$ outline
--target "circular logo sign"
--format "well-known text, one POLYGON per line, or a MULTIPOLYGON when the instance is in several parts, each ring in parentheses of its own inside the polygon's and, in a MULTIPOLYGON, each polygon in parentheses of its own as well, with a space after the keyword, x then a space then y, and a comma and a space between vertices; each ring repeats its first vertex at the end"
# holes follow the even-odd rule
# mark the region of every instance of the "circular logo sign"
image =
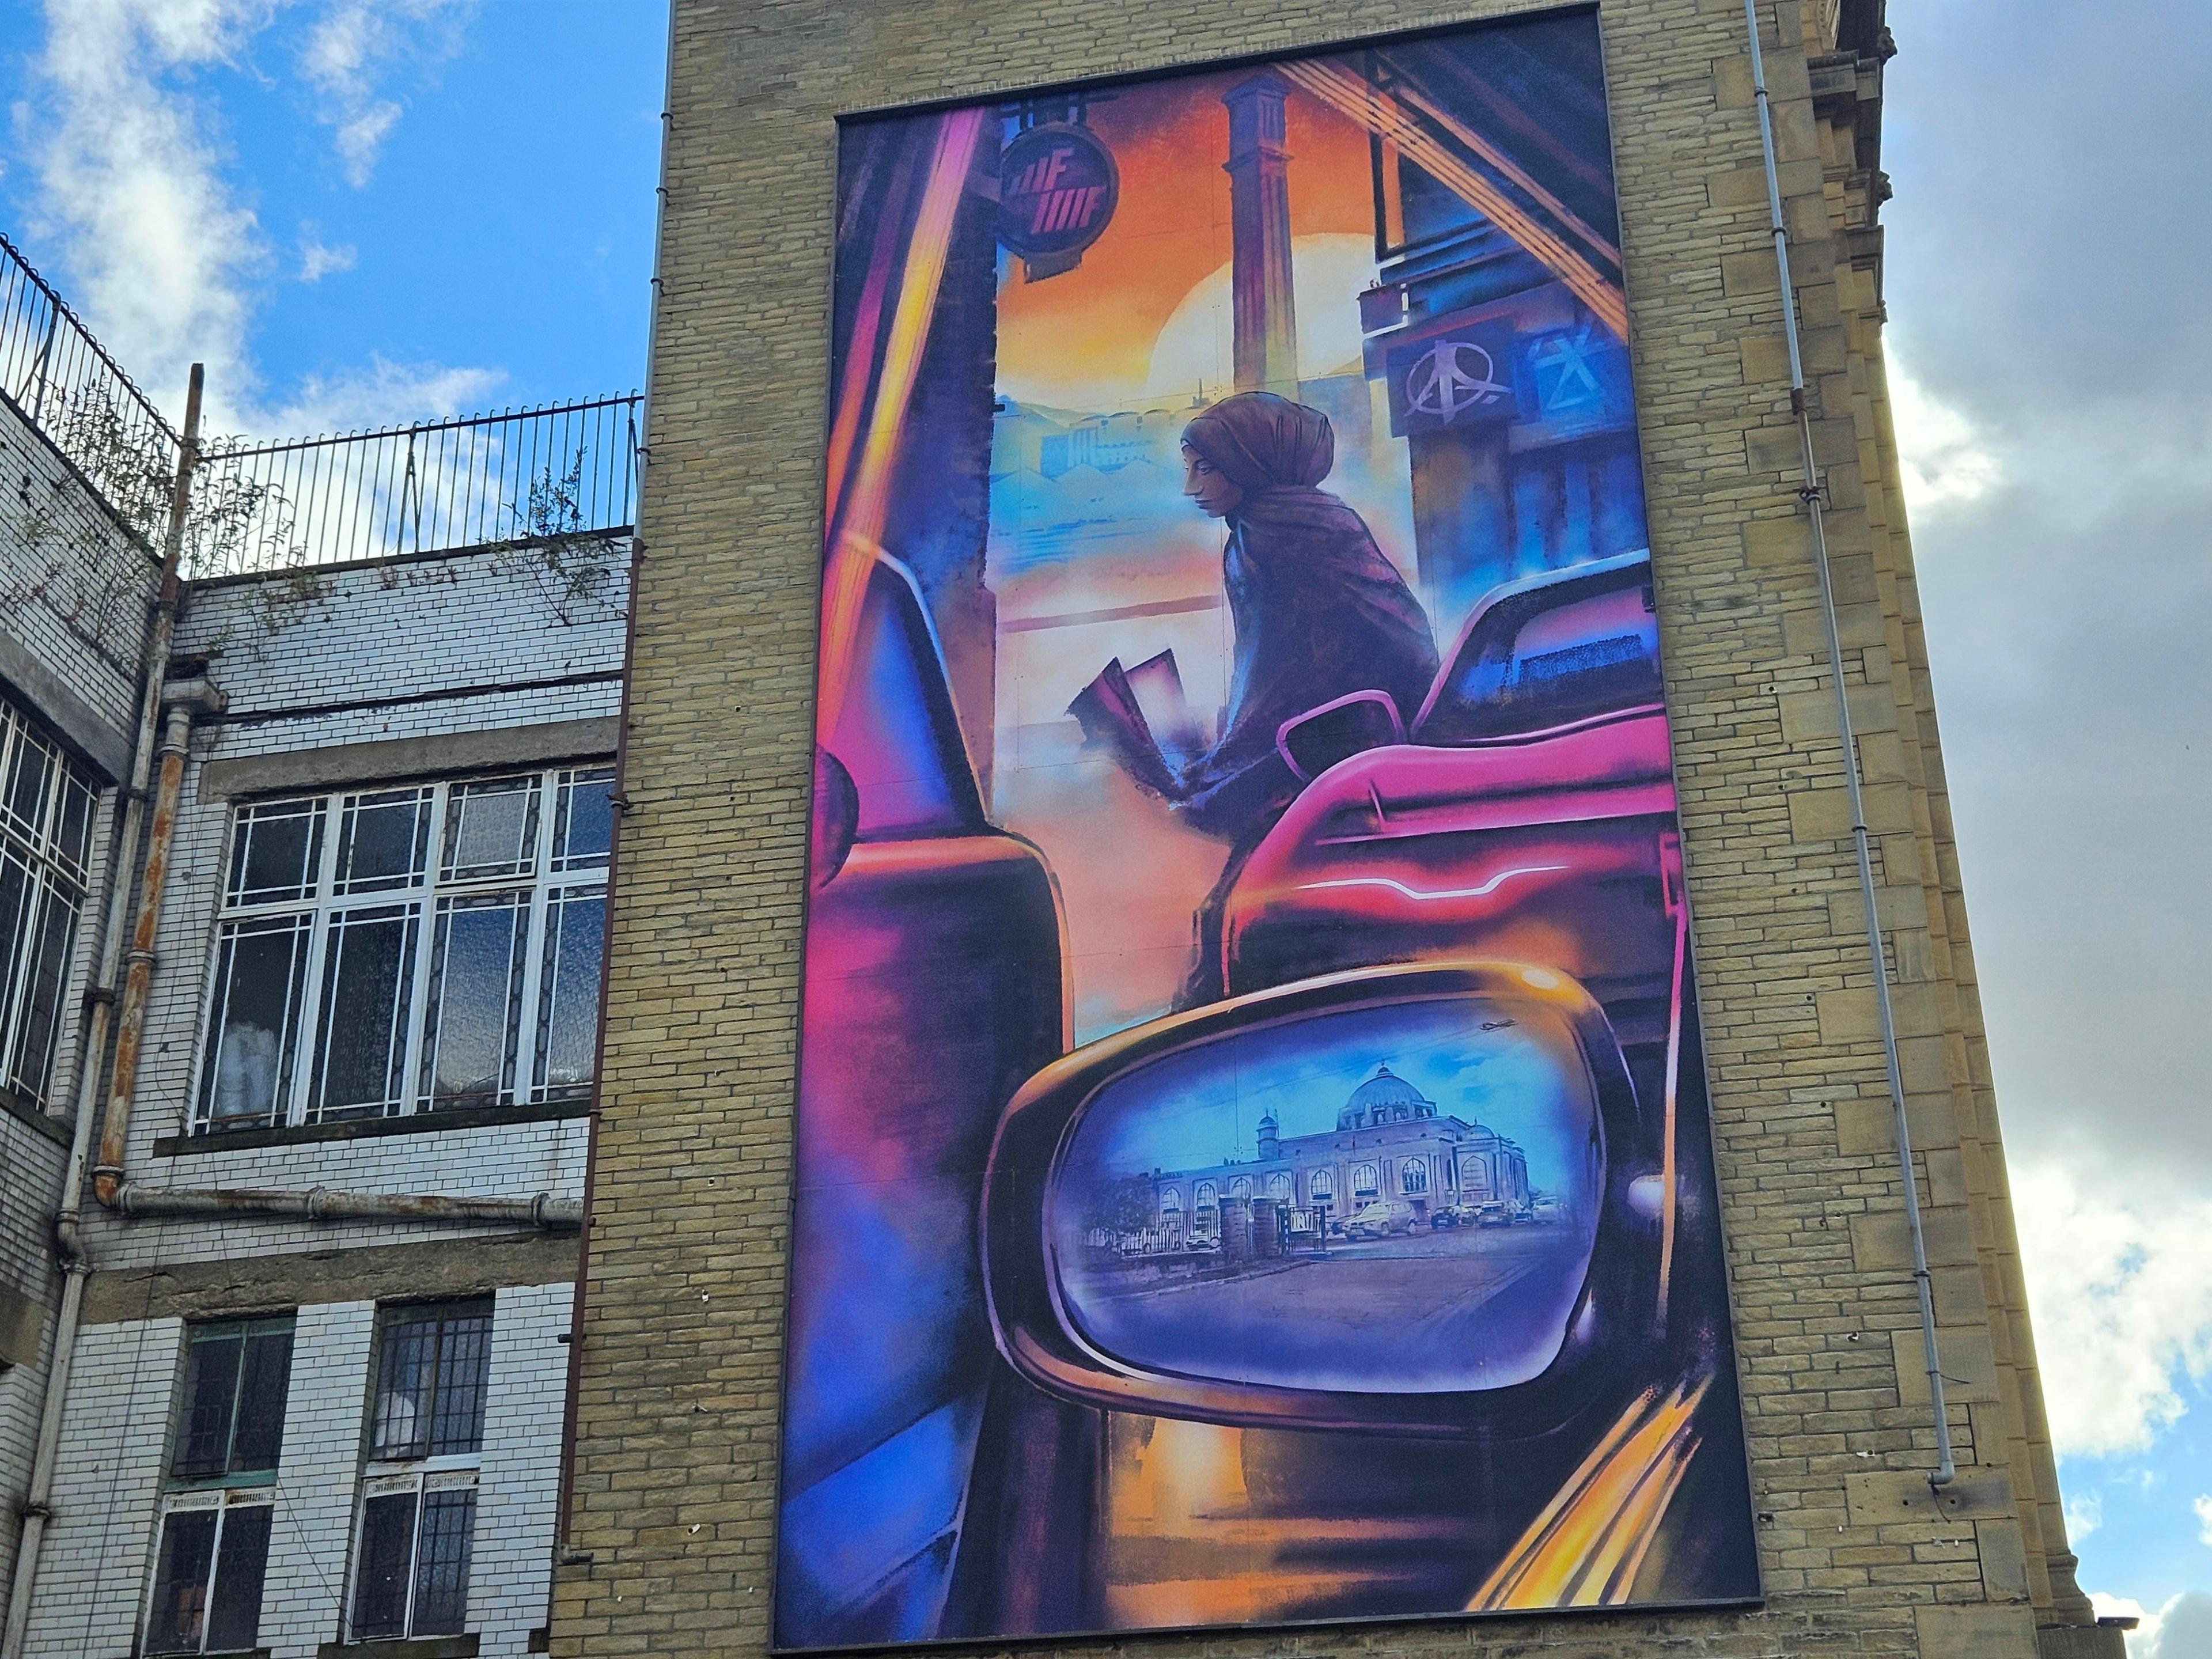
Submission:
POLYGON ((1006 249, 1027 261, 1068 262, 1094 243, 1108 225, 1118 200, 1118 171, 1109 149, 1085 127, 1056 122, 1033 127, 1019 134, 1005 149, 1001 158, 999 239, 1006 249))

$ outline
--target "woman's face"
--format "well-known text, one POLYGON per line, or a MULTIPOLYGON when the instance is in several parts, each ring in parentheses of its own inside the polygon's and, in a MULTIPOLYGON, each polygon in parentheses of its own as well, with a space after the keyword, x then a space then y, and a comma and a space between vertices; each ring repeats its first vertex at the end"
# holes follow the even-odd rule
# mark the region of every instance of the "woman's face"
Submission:
POLYGON ((1182 490, 1203 513, 1214 519, 1226 518, 1243 499, 1243 490, 1187 442, 1181 447, 1187 473, 1182 490))

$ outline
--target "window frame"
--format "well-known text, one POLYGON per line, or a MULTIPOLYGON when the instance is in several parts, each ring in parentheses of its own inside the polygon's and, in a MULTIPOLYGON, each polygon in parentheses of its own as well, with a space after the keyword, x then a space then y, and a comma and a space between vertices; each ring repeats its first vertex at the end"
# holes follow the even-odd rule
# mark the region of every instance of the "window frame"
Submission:
POLYGON ((104 792, 100 781, 9 696, 0 695, 0 863, 21 870, 23 887, 11 926, 14 937, 0 970, 0 1090, 41 1113, 52 1109, 53 1076, 66 1025, 67 992, 76 965, 79 927, 88 893, 104 792), (35 752, 44 770, 29 820, 15 812, 14 799, 17 771, 27 751, 35 752), (46 1026, 36 1055, 25 1053, 35 1020, 46 1026))
MULTIPOLYGON (((562 851, 575 819, 575 792, 592 784, 613 791, 611 763, 577 762, 422 781, 369 784, 320 793, 265 797, 240 803, 231 813, 202 1004, 187 1130, 194 1137, 488 1108, 513 1109, 587 1099, 592 1079, 554 1082, 548 1064, 561 978, 553 952, 574 906, 606 902, 610 859, 606 850, 562 851), (504 900, 520 915, 513 934, 503 1062, 493 1089, 441 1091, 435 1073, 453 959, 447 945, 456 918, 471 909, 495 908, 504 900), (305 934, 283 1032, 278 1033, 276 1094, 269 1109, 226 1119, 216 1114, 235 970, 228 963, 232 941, 250 933, 279 931, 288 919, 305 934), (387 1085, 382 1099, 336 1100, 325 1097, 335 968, 349 933, 393 920, 404 929, 392 994, 387 1085), (459 820, 468 799, 507 783, 524 786, 528 831, 524 868, 455 866, 459 820), (349 827, 365 809, 412 793, 420 800, 412 872, 404 877, 342 877, 349 827), (304 806, 309 824, 305 885, 244 890, 244 848, 261 819, 297 815, 304 806)), ((595 986, 589 1016, 595 1034, 599 1004, 595 986)))
POLYGON ((253 1641, 246 1647, 209 1647, 210 1627, 225 1566, 223 1546, 234 1512, 261 1510, 270 1517, 260 1550, 260 1589, 254 1602, 255 1639, 264 1607, 267 1570, 289 1410, 291 1355, 296 1341, 296 1314, 288 1313, 191 1322, 184 1328, 177 1358, 177 1384, 161 1468, 161 1484, 139 1619, 137 1650, 154 1659, 180 1654, 223 1654, 254 1651, 253 1641), (163 1557, 174 1517, 211 1511, 216 1515, 216 1530, 209 1547, 199 1643, 192 1648, 157 1645, 153 1624, 163 1584, 163 1557), (202 1474, 180 1474, 178 1465, 192 1409, 193 1348, 198 1345, 233 1339, 240 1342, 225 1432, 222 1470, 202 1474), (246 1407, 246 1379, 251 1340, 282 1331, 287 1337, 283 1397, 271 1460, 267 1468, 233 1470, 240 1421, 246 1407))
POLYGON ((377 1310, 360 1455, 361 1477, 353 1506, 343 1613, 345 1639, 356 1643, 465 1634, 475 1529, 479 1516, 483 1437, 488 1416, 493 1339, 498 1324, 495 1296, 382 1303, 377 1310), (428 1312, 436 1316, 431 1352, 429 1393, 418 1415, 435 1425, 445 1381, 445 1357, 450 1324, 477 1316, 483 1320, 482 1362, 475 1384, 473 1449, 458 1451, 434 1452, 428 1437, 420 1455, 379 1455, 377 1440, 388 1345, 396 1327, 419 1320, 428 1312), (431 1494, 464 1491, 470 1494, 469 1522, 459 1552, 459 1620, 453 1630, 420 1631, 416 1600, 422 1582, 422 1518, 431 1494), (371 1502, 411 1493, 405 1577, 398 1630, 365 1633, 359 1621, 371 1502))

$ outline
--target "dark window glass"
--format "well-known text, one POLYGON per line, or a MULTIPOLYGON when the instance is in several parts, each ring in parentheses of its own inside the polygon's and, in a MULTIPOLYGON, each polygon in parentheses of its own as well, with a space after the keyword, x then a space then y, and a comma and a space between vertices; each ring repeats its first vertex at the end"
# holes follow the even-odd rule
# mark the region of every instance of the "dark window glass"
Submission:
POLYGON ((395 1638, 406 1635, 406 1605, 412 1558, 417 1493, 411 1490, 370 1497, 364 1503, 352 1616, 353 1636, 357 1641, 395 1638))
POLYGON ((205 1644, 209 1652, 238 1651, 252 1648, 257 1642, 273 1508, 265 1504, 237 1504, 224 1510, 205 1644))
POLYGON ((538 824, 538 779, 532 777, 454 785, 448 796, 443 864, 443 874, 452 880, 526 875, 534 866, 538 824))
POLYGON ((425 1092, 434 1104, 489 1103, 507 1097, 514 1085, 519 1034, 528 907, 526 893, 441 902, 435 929, 424 1047, 425 1092))
POLYGON ((611 845, 612 812, 610 801, 613 782, 611 770, 564 774, 560 791, 556 827, 556 870, 568 870, 605 866, 611 845))
POLYGON ((602 972, 605 904, 603 892, 556 894, 548 908, 541 973, 540 1012, 534 1083, 547 1098, 582 1092, 591 1082, 594 1063, 602 972))
POLYGON ((210 1509, 171 1513, 167 1518, 158 1555, 155 1584, 147 1629, 146 1650, 159 1655, 200 1652, 206 1625, 219 1511, 210 1509))
POLYGON ((347 798, 343 811, 336 884, 337 892, 362 892, 415 884, 422 872, 428 836, 429 791, 420 788, 347 798))
POLYGON ((399 1102, 405 1035, 405 1016, 417 920, 413 907, 393 907, 337 915, 329 924, 318 1034, 313 1105, 319 1118, 396 1111, 399 1102))
POLYGON ((77 906, 54 888, 47 887, 27 966, 27 977, 22 990, 22 1015, 9 1067, 9 1080, 21 1092, 33 1098, 42 1098, 48 1079, 58 1025, 58 1015, 77 916, 77 906))
POLYGON ((95 794, 88 784, 74 774, 65 773, 62 785, 60 804, 53 834, 53 847, 69 872, 81 878, 85 873, 89 854, 90 831, 95 794))
POLYGON ((447 1304, 419 1304, 387 1309, 384 1320, 370 1438, 372 1460, 392 1461, 480 1451, 492 1307, 487 1300, 447 1304))
POLYGON ((289 1320, 193 1327, 189 1333, 172 1475, 182 1480, 274 1471, 281 1455, 293 1332, 289 1320))
POLYGON ((321 803, 309 800, 255 805, 241 810, 236 825, 227 897, 231 903, 254 903, 299 899, 307 896, 315 884, 321 842, 321 803))
POLYGON ((416 1556, 412 1636, 456 1634, 464 1630, 477 1492, 473 1487, 426 1491, 422 1500, 416 1556))
POLYGON ((183 1407, 172 1472, 177 1477, 195 1478, 222 1474, 228 1470, 245 1339, 242 1331, 230 1328, 194 1333, 188 1341, 183 1392, 183 1407))
POLYGON ((303 989, 311 921, 302 915, 228 924, 220 936, 201 1111, 212 1127, 254 1127, 282 1121, 290 1079, 298 1007, 303 989))
POLYGON ((246 1338, 243 1358, 237 1418, 229 1465, 231 1471, 240 1473, 276 1470, 281 1457, 293 1340, 290 1329, 258 1331, 246 1338))
POLYGON ((9 761, 4 802, 7 811, 27 837, 36 839, 44 832, 47 790, 56 757, 20 728, 9 761))

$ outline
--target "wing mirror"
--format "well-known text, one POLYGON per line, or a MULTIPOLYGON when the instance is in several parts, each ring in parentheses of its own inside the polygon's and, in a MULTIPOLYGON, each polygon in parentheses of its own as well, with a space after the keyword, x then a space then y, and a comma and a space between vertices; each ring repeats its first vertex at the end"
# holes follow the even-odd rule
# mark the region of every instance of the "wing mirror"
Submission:
POLYGON ((1393 697, 1380 690, 1363 690, 1334 700, 1285 721, 1277 732, 1277 750, 1301 783, 1308 782, 1341 761, 1371 749, 1405 743, 1407 729, 1393 697))
POLYGON ((1631 1194, 1641 1175, 1633 1086, 1606 1016, 1578 983, 1553 970, 1504 963, 1360 969, 1258 993, 1130 1029, 1065 1057, 1029 1080, 1003 1113, 985 1178, 986 1282, 996 1342, 1015 1369, 1051 1394, 1098 1407, 1245 1425, 1444 1434, 1542 1432, 1569 1418, 1648 1345, 1658 1273, 1658 1230, 1631 1194))

